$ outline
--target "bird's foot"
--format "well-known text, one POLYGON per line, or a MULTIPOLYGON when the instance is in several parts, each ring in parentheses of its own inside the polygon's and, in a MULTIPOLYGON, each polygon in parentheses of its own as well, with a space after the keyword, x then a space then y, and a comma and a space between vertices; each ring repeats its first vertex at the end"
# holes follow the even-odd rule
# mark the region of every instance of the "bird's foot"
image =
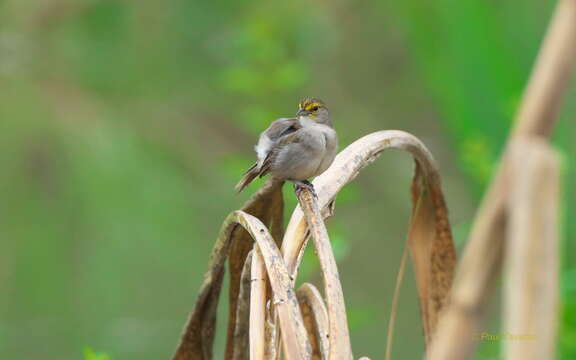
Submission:
POLYGON ((298 197, 303 189, 308 189, 317 200, 318 197, 314 187, 312 183, 311 183, 307 180, 303 180, 305 181, 294 181, 294 188, 297 195, 298 197))

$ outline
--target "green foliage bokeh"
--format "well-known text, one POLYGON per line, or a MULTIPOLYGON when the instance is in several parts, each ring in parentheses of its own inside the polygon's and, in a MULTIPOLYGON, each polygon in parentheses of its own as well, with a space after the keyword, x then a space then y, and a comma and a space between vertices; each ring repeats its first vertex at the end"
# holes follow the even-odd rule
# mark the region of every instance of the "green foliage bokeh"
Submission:
MULTIPOLYGON (((294 114, 299 97, 319 96, 329 104, 343 146, 374 130, 397 128, 412 132, 427 144, 440 164, 458 247, 463 247, 475 210, 500 155, 555 2, 551 2, 422 1, 362 2, 194 1, 142 2, 111 0, 0 1, 0 253, 0 359, 79 359, 86 345, 103 350, 114 359, 152 359, 168 357, 174 349, 204 273, 208 255, 223 218, 249 196, 233 194, 233 185, 253 159, 252 147, 258 133, 273 119, 294 114)), ((412 168, 408 156, 388 152, 339 197, 336 217, 328 223, 341 267, 355 353, 381 359, 392 290, 402 250, 410 207, 408 189, 412 168), (377 290, 357 278, 382 279, 377 290)), ((575 201, 574 134, 575 90, 570 89, 553 142, 563 156, 562 318, 559 359, 576 359, 576 262, 567 255, 576 251, 575 201)), ((394 352, 396 358, 418 358, 423 346, 413 279, 409 271, 403 291, 394 352)), ((302 276, 308 280, 318 280, 313 254, 307 254, 302 276)), ((482 344, 478 359, 497 358, 499 344, 482 344)), ((84 355, 88 360, 109 358, 88 349, 84 355)), ((289 189, 285 190, 289 211, 296 203, 289 189)), ((217 338, 216 354, 222 354, 223 338, 217 338)))

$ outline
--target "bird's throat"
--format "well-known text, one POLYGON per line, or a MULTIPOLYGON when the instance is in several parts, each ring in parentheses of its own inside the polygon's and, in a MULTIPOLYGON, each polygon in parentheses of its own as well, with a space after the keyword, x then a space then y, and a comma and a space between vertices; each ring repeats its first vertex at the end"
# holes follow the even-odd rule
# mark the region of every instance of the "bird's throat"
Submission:
POLYGON ((302 127, 307 127, 317 125, 317 122, 311 118, 310 117, 300 116, 299 119, 300 123, 302 127))

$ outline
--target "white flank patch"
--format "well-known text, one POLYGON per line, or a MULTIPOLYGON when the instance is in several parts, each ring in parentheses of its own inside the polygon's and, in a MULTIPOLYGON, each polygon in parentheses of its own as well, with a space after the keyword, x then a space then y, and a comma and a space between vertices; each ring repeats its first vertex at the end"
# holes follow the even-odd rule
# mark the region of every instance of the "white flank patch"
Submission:
POLYGON ((259 139, 259 143, 255 146, 255 150, 257 154, 258 162, 258 164, 259 168, 272 147, 273 143, 267 135, 263 134, 262 134, 259 139))

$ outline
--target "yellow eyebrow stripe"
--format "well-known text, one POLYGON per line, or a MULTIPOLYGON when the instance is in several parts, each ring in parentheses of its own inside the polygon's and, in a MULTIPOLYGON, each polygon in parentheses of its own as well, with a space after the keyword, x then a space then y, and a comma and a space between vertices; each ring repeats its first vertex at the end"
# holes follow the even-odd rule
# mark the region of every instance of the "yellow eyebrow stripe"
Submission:
POLYGON ((322 107, 322 105, 318 103, 313 102, 315 103, 310 103, 305 105, 305 110, 310 111, 311 111, 313 107, 317 106, 318 108, 322 107))

